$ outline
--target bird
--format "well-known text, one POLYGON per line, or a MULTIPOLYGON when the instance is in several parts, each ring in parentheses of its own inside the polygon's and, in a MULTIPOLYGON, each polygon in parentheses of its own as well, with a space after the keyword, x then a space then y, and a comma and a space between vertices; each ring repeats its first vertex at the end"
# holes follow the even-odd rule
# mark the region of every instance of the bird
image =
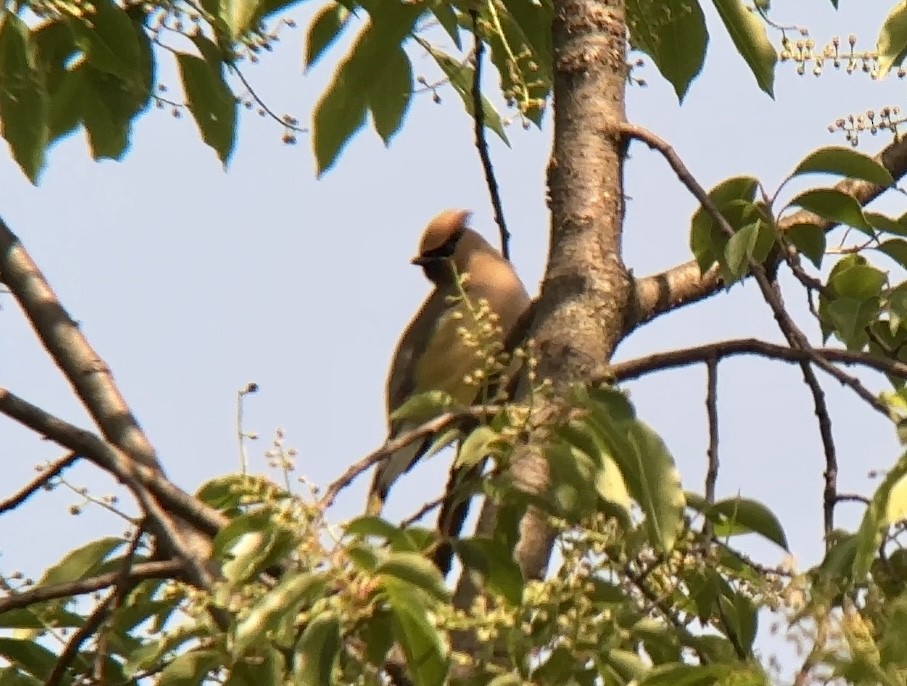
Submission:
MULTIPOLYGON (((532 302, 512 264, 480 234, 468 226, 471 212, 461 209, 447 209, 429 221, 420 240, 418 254, 410 262, 420 267, 434 287, 402 334, 392 358, 386 385, 386 407, 388 418, 388 442, 417 426, 419 421, 391 419, 394 411, 415 395, 430 391, 444 391, 458 403, 471 406, 480 396, 483 386, 470 379, 483 364, 469 338, 477 334, 470 327, 478 328, 486 320, 496 320, 490 343, 500 349, 532 302), (485 305, 492 316, 475 322, 473 312, 485 305)), ((380 515, 392 484, 403 474, 410 470, 430 446, 433 436, 405 445, 378 464, 371 484, 366 511, 374 515, 380 515)))

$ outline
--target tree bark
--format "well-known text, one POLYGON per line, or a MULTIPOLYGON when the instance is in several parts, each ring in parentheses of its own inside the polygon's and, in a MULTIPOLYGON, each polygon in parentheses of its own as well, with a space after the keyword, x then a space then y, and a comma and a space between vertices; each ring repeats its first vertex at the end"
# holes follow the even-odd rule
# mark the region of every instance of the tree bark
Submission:
MULTIPOLYGON (((536 345, 538 379, 550 379, 555 389, 554 397, 563 396, 570 384, 590 382, 609 359, 631 316, 631 279, 620 257, 623 208, 622 171, 625 145, 618 127, 625 117, 624 102, 627 75, 624 0, 555 0, 553 29, 554 62, 554 143, 548 173, 551 226, 549 255, 541 292, 529 333, 536 345)), ((521 522, 520 539, 515 554, 527 579, 543 575, 547 565, 555 533, 537 513, 531 509, 521 522)), ((537 449, 527 446, 518 453, 510 470, 515 483, 524 490, 537 493, 546 491, 550 477, 547 462, 537 449)), ((466 574, 458 586, 455 602, 462 607, 469 605, 477 592, 466 574)), ((495 525, 494 506, 486 501, 478 526, 479 535, 490 535, 495 525)), ((558 411, 556 400, 538 409, 538 417, 549 417, 558 411)), ((517 402, 527 394, 525 387, 517 392, 517 402)))

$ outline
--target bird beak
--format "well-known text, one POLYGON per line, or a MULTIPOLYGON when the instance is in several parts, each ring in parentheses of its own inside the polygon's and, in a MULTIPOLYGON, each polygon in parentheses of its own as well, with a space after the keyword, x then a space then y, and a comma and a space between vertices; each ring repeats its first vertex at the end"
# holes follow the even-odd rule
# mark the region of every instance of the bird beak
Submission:
POLYGON ((433 261, 430 257, 426 257, 422 255, 417 255, 410 260, 411 264, 419 266, 423 266, 429 262, 433 261))

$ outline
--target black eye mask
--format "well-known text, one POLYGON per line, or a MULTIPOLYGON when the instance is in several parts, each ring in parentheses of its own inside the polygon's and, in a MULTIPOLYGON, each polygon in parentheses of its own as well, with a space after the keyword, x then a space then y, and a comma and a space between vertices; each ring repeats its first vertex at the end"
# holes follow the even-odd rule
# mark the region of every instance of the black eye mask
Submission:
POLYGON ((458 242, 465 230, 461 228, 455 232, 441 245, 433 249, 423 253, 413 260, 413 264, 424 266, 429 263, 436 262, 447 259, 453 256, 458 242))

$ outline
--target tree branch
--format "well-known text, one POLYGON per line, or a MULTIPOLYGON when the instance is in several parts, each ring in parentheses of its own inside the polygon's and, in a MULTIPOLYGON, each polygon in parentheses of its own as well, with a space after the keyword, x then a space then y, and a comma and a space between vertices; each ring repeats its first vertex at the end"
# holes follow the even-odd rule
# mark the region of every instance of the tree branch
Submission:
MULTIPOLYGON (((722 286, 718 270, 713 268, 703 275, 695 261, 689 261, 657 274, 638 279, 636 283, 636 298, 638 306, 638 318, 634 327, 675 309, 699 301, 717 293, 722 286)), ((898 180, 907 175, 907 139, 901 139, 888 146, 875 158, 898 180)), ((867 205, 889 188, 861 180, 845 179, 835 185, 835 189, 853 196, 863 206, 867 205)), ((829 233, 838 223, 827 221, 812 213, 803 210, 788 216, 778 224, 782 231, 798 224, 812 224, 829 233)))
POLYGON ((201 530, 212 537, 229 522, 224 515, 194 498, 177 487, 159 472, 133 462, 119 450, 91 432, 81 429, 54 416, 0 387, 0 412, 60 445, 82 456, 111 474, 135 493, 135 489, 145 488, 149 491, 174 513, 197 526, 201 530))
POLYGON ((115 384, 107 366, 90 345, 75 322, 61 304, 44 277, 21 243, 4 222, 0 219, 0 280, 7 285, 28 318, 48 353, 70 383, 86 409, 101 430, 105 438, 132 458, 154 469, 161 470, 154 450, 115 384))
POLYGON ((709 433, 709 442, 707 451, 708 465, 705 483, 705 497, 708 503, 714 503, 719 466, 718 442, 719 440, 717 394, 718 359, 715 355, 706 359, 707 373, 707 386, 706 403, 709 433))
MULTIPOLYGON (((651 373, 706 362, 711 358, 719 359, 742 355, 755 355, 791 363, 812 359, 806 351, 752 338, 734 339, 660 353, 655 353, 608 366, 596 382, 601 384, 610 381, 624 382, 636 379, 651 373)), ((813 351, 831 362, 852 366, 863 366, 894 377, 907 379, 907 364, 898 361, 874 357, 866 353, 830 348, 818 348, 813 351)))
MULTIPOLYGON (((111 586, 123 577, 122 569, 50 586, 41 586, 5 597, 0 599, 0 614, 50 600, 92 593, 111 586)), ((156 578, 157 579, 171 578, 183 571, 183 564, 179 559, 138 563, 132 565, 126 578, 133 581, 156 578)))
POLYGON ((46 487, 49 482, 76 461, 82 457, 79 453, 72 452, 67 455, 46 466, 39 475, 12 496, 4 501, 0 501, 0 514, 4 513, 16 508, 24 502, 39 489, 46 487))
MULTIPOLYGON (((888 417, 888 408, 864 387, 858 379, 843 372, 816 353, 806 337, 787 312, 777 282, 769 277, 763 265, 749 257, 748 267, 772 312, 781 331, 792 348, 801 349, 808 354, 810 361, 850 388, 872 407, 888 417)), ((637 125, 622 123, 620 127, 624 135, 641 141, 659 152, 672 168, 677 176, 700 203, 709 216, 726 236, 733 237, 735 232, 703 187, 694 178, 672 147, 652 132, 637 125)), ((804 375, 810 374, 804 366, 804 375)))
POLYGON ((478 25, 478 11, 473 8, 470 12, 474 42, 474 69, 472 86, 473 116, 475 132, 475 146, 479 154, 485 176, 487 188, 489 192, 495 220, 499 230, 501 245, 501 252, 504 258, 509 260, 510 256, 509 246, 510 234, 507 228, 502 206, 499 189, 489 151, 485 131, 485 121, 481 85, 484 50, 484 44, 481 38, 478 25))
POLYGON ((500 408, 494 406, 480 405, 456 411, 446 412, 388 441, 380 448, 362 458, 348 468, 344 473, 328 486, 319 503, 320 509, 325 510, 332 505, 341 491, 348 486, 360 475, 374 465, 386 459, 399 450, 414 442, 440 432, 463 419, 484 417, 497 412, 500 408))

